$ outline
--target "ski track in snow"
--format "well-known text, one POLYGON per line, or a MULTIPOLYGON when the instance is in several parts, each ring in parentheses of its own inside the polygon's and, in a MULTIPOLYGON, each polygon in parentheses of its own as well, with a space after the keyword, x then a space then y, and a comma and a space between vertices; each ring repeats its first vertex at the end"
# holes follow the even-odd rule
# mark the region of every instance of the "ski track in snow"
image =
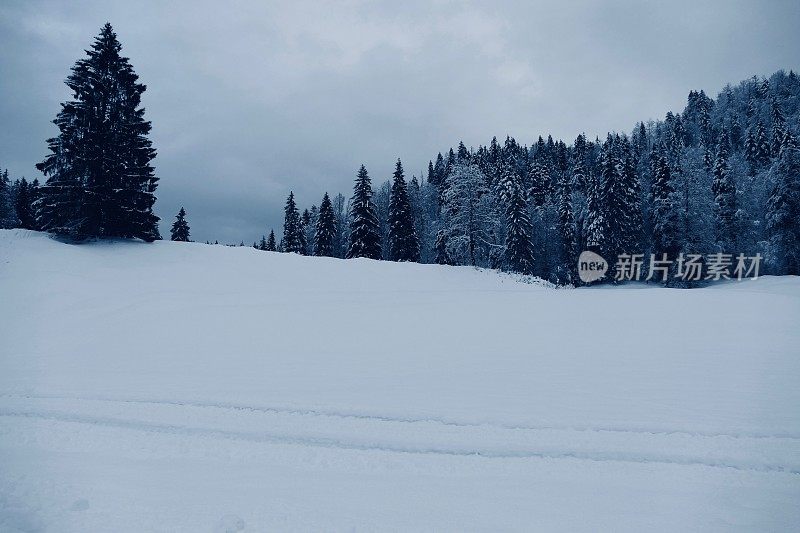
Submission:
POLYGON ((245 411, 303 416, 362 420, 408 424, 435 424, 445 426, 472 428, 484 427, 511 430, 527 430, 531 431, 554 430, 584 432, 628 433, 650 435, 683 435, 695 437, 722 437, 736 439, 773 439, 800 440, 800 435, 785 433, 772 434, 749 432, 714 432, 692 431, 680 429, 651 429, 623 428, 607 426, 571 426, 508 424, 496 422, 472 422, 436 417, 404 417, 329 410, 263 406, 232 403, 169 399, 142 399, 123 397, 59 395, 36 395, 5 393, 0 393, 0 398, 11 398, 41 400, 71 400, 116 403, 165 405, 240 411, 245 411))
POLYGON ((502 459, 565 459, 610 462, 669 464, 800 475, 800 438, 779 436, 707 435, 685 431, 657 432, 618 429, 527 427, 487 423, 477 424, 431 419, 398 418, 309 410, 268 408, 255 406, 187 401, 61 396, 0 394, 0 417, 61 422, 183 436, 347 450, 502 459), (201 423, 195 424, 178 423, 188 419, 201 423), (264 427, 258 432, 241 428, 264 427))

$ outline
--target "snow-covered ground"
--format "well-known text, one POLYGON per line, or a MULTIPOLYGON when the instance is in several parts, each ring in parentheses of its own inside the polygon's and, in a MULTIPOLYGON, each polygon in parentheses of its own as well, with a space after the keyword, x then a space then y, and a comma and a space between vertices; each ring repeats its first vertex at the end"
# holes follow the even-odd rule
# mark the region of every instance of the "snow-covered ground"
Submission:
POLYGON ((200 244, 118 242, 71 246, 34 232, 0 230, 0 531, 507 531, 797 531, 800 517, 800 279, 767 278, 690 291, 635 287, 558 290, 468 268, 303 257, 200 244))

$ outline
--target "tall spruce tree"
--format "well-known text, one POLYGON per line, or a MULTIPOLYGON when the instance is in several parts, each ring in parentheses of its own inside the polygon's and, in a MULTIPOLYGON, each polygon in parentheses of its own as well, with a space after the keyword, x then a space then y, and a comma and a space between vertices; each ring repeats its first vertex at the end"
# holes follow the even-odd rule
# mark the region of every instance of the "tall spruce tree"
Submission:
POLYGON ((293 192, 290 192, 285 207, 285 218, 284 223, 283 238, 281 242, 282 251, 288 253, 293 253, 304 254, 306 248, 305 237, 301 217, 295 202, 293 192))
POLYGON ((16 216, 19 228, 28 229, 36 229, 35 215, 33 204, 33 198, 34 194, 31 186, 24 177, 20 181, 16 191, 15 206, 16 216))
POLYGON ((266 249, 267 251, 271 251, 273 252, 277 251, 277 247, 275 234, 273 229, 271 229, 267 240, 266 249))
POLYGON ((12 196, 11 184, 9 178, 8 170, 0 171, 0 229, 11 228, 15 226, 17 222, 15 208, 12 196))
POLYGON ((525 192, 518 180, 513 177, 510 173, 506 173, 502 185, 506 202, 505 207, 506 234, 505 265, 509 271, 525 274, 533 274, 534 264, 534 255, 531 241, 532 227, 525 192))
MULTIPOLYGON (((418 262, 420 255, 420 247, 414 224, 414 219, 409 200, 408 192, 401 161, 398 159, 393 177, 390 198, 388 218, 389 232, 389 259, 395 261, 401 261, 418 262)), ((461 142, 459 150, 459 161, 468 161, 470 156, 461 142), (462 158, 462 148, 464 153, 462 158)))
POLYGON ((336 236, 336 219, 331 200, 326 191, 320 205, 319 212, 316 224, 314 239, 314 254, 317 256, 334 257, 334 244, 336 236))
POLYGON ((780 151, 780 159, 774 168, 775 176, 775 184, 767 203, 766 224, 769 238, 768 261, 775 274, 800 275, 800 151, 792 135, 786 135, 780 151))
POLYGON ((171 228, 171 241, 181 241, 188 242, 190 239, 190 228, 186 219, 186 214, 185 209, 181 207, 171 228))
POLYGON ((350 206, 350 242, 346 258, 352 258, 363 257, 373 259, 381 259, 381 239, 379 231, 379 225, 376 213, 376 207, 372 199, 373 193, 370 179, 365 166, 361 165, 355 181, 354 192, 350 206))
POLYGON ((724 252, 734 253, 736 244, 735 218, 737 210, 736 193, 736 188, 728 162, 728 155, 726 135, 724 131, 719 145, 713 169, 712 192, 714 199, 714 216, 717 246, 724 252))
POLYGON ((575 270, 577 262, 577 252, 576 231, 572 199, 572 190, 571 181, 569 177, 565 175, 562 179, 559 185, 558 198, 558 228, 561 239, 562 249, 562 259, 561 257, 562 268, 567 275, 565 280, 569 283, 573 281, 575 277, 575 270))
POLYGON ((679 234, 680 228, 678 206, 675 187, 663 146, 656 157, 654 166, 655 170, 651 190, 652 201, 651 219, 653 251, 660 258, 662 254, 667 254, 668 258, 675 260, 680 250, 679 234))
POLYGON ((65 103, 54 122, 59 128, 60 136, 47 140, 50 154, 36 167, 49 177, 37 200, 38 224, 42 229, 71 236, 78 239, 94 236, 137 238, 150 242, 158 238, 158 218, 153 212, 157 180, 151 162, 156 154, 147 136, 151 128, 150 122, 144 119, 144 109, 140 107, 141 97, 146 88, 139 80, 127 58, 120 55, 121 46, 111 26, 107 22, 87 53, 88 57, 77 61, 65 83, 73 93, 73 99, 65 103))
POLYGON ((585 242, 589 248, 613 263, 621 253, 634 253, 638 251, 642 222, 642 210, 639 179, 635 169, 635 157, 627 138, 609 135, 602 146, 598 166, 599 174, 587 185, 587 214, 585 242))

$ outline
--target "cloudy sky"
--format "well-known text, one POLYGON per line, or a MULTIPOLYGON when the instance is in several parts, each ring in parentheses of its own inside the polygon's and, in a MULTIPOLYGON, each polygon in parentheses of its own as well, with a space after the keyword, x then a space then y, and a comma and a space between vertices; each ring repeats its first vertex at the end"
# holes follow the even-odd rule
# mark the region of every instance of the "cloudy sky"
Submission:
POLYGON ((13 176, 38 177, 34 165, 46 154, 45 139, 56 131, 50 122, 69 95, 63 80, 106 20, 113 25, 134 68, 148 87, 143 99, 158 154, 155 163, 161 182, 156 207, 165 231, 181 204, 187 209, 195 240, 254 241, 271 227, 280 228, 284 198, 293 188, 302 207, 318 204, 324 191, 349 193, 357 167, 364 162, 375 182, 390 177, 396 158, 401 158, 409 176, 426 168, 428 160, 462 140, 470 147, 510 135, 526 145, 547 134, 570 141, 581 132, 603 136, 608 130, 629 131, 637 121, 663 117, 667 110, 682 110, 689 89, 702 89, 714 96, 728 83, 782 69, 800 69, 800 1, 578 2, 426 2, 108 2, 0 1, 0 167, 8 167, 13 176))

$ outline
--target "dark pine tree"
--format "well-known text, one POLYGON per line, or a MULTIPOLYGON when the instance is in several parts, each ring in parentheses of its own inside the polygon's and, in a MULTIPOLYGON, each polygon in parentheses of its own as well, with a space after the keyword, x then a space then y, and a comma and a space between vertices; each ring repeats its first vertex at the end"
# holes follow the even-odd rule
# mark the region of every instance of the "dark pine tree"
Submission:
POLYGON ((317 256, 334 257, 334 244, 336 236, 336 219, 331 200, 326 192, 320 205, 315 231, 314 240, 314 254, 317 256))
POLYGON ((353 196, 351 200, 350 217, 350 241, 347 258, 363 257, 373 259, 381 259, 381 240, 379 230, 379 225, 376 212, 376 207, 372 200, 373 193, 370 179, 366 169, 363 164, 359 170, 355 183, 353 196))
POLYGON ((15 208, 12 196, 12 187, 8 175, 8 170, 0 171, 0 229, 11 228, 15 226, 17 222, 15 208))
POLYGON ((571 180, 565 175, 559 185, 558 198, 558 214, 559 216, 558 225, 562 246, 562 255, 561 259, 562 267, 566 275, 566 282, 571 283, 575 277, 575 272, 577 261, 577 251, 576 230, 572 200, 572 193, 571 180))
POLYGON ((800 275, 800 151, 792 135, 786 135, 780 150, 780 159, 774 168, 776 183, 768 200, 766 220, 769 239, 769 249, 768 260, 776 274, 800 275))
POLYGON ((736 244, 735 217, 737 209, 736 194, 736 187, 728 163, 727 143, 724 131, 719 145, 713 170, 712 189, 712 194, 714 198, 714 218, 717 244, 722 252, 734 253, 736 244))
MULTIPOLYGON (((409 200, 408 192, 401 161, 398 158, 391 189, 388 218, 389 234, 389 259, 395 261, 401 261, 418 262, 420 255, 419 241, 414 226, 414 219, 409 200)), ((464 147, 465 161, 469 156, 464 147)), ((459 146, 463 148, 463 143, 459 146)))
POLYGON ((652 211, 651 209, 653 252, 657 254, 660 260, 662 254, 666 253, 668 258, 675 260, 680 249, 679 236, 680 230, 676 192, 669 166, 662 146, 656 157, 654 164, 654 175, 651 189, 652 201, 652 211))
POLYGON ((15 204, 16 215, 19 227, 25 229, 36 229, 35 215, 33 205, 33 187, 27 182, 25 178, 22 178, 17 189, 15 204))
POLYGON ((186 219, 186 214, 185 209, 181 207, 171 228, 171 241, 179 241, 188 242, 190 239, 190 228, 186 219))
POLYGON ((304 254, 306 248, 305 237, 303 229, 301 217, 295 202, 293 192, 290 193, 285 206, 285 215, 283 239, 281 243, 283 252, 292 253, 304 254))
POLYGON ((49 178, 41 190, 37 205, 38 225, 45 230, 68 235, 80 239, 92 236, 135 238, 152 241, 158 238, 158 218, 153 212, 157 182, 151 162, 156 153, 147 137, 152 125, 144 119, 144 109, 140 107, 141 97, 147 86, 137 82, 138 77, 126 58, 120 55, 121 46, 110 24, 106 24, 87 53, 88 57, 77 61, 65 83, 73 91, 73 100, 65 103, 54 122, 60 130, 59 136, 48 140, 50 154, 36 167, 49 178))
POLYGON ((271 229, 267 241, 266 246, 266 250, 269 251, 273 251, 271 252, 277 251, 277 247, 276 240, 274 232, 275 231, 271 229))
POLYGON ((525 192, 518 179, 511 171, 505 171, 501 180, 502 196, 505 202, 506 239, 505 256, 505 265, 507 270, 523 274, 533 274, 534 262, 533 247, 531 241, 532 227, 525 192))
POLYGON ((262 237, 258 244, 257 248, 261 251, 266 251, 267 249, 267 242, 266 238, 263 234, 262 237))

